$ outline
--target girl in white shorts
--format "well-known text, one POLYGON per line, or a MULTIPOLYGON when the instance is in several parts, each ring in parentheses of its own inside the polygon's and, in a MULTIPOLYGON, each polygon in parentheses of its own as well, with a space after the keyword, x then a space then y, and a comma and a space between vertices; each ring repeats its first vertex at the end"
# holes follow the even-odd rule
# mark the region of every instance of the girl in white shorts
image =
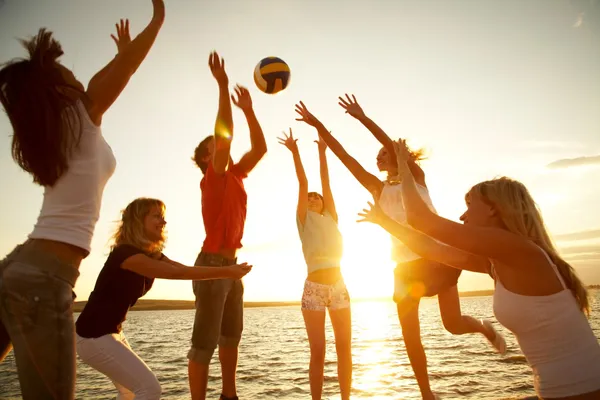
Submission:
POLYGON ((278 140, 291 151, 299 184, 299 193, 297 211, 297 224, 308 271, 302 299, 302 311, 309 340, 311 356, 309 370, 309 376, 312 399, 321 399, 322 391, 325 354, 325 324, 326 308, 328 309, 334 332, 338 364, 338 379, 342 399, 349 399, 352 379, 351 332, 350 298, 341 274, 340 263, 343 248, 341 235, 337 226, 338 218, 330 186, 326 154, 327 146, 323 140, 316 141, 319 150, 320 172, 323 195, 314 192, 308 193, 308 184, 295 139, 290 128, 290 135, 278 140))

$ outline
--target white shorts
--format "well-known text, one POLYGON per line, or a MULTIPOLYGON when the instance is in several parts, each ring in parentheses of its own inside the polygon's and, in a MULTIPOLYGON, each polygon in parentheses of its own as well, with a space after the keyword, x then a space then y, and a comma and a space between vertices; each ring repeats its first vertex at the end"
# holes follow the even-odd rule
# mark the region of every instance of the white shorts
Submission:
POLYGON ((348 291, 343 280, 340 280, 333 284, 321 284, 306 280, 305 282, 302 300, 301 310, 323 311, 327 308, 330 310, 336 310, 350 307, 350 299, 348 291))

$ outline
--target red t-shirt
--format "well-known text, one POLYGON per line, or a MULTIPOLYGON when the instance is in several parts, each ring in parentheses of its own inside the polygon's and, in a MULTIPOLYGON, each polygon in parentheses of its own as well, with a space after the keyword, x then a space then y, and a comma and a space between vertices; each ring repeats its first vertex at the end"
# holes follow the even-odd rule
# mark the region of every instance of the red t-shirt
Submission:
POLYGON ((238 249, 242 247, 241 240, 243 236, 247 207, 247 196, 242 179, 247 177, 246 173, 240 170, 237 165, 231 165, 223 175, 215 173, 212 163, 209 163, 206 173, 200 183, 202 206, 202 212, 206 235, 203 246, 201 251, 212 253, 218 253, 220 249, 238 249))

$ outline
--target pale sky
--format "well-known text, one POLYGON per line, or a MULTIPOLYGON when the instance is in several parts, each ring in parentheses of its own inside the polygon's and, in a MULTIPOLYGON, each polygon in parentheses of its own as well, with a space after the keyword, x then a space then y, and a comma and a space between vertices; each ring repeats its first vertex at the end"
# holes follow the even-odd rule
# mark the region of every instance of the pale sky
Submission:
MULTIPOLYGON (((192 265, 204 239, 199 188, 201 174, 190 159, 197 142, 212 132, 217 106, 217 87, 207 67, 208 53, 214 49, 224 57, 231 84, 248 85, 267 140, 268 154, 246 181, 249 198, 246 231, 239 259, 256 265, 245 279, 246 301, 300 300, 306 270, 295 223, 297 184, 289 151, 276 142, 282 130, 292 127, 297 135, 311 190, 320 190, 315 131, 295 121, 294 104, 301 99, 368 170, 377 173, 375 158, 380 145, 363 126, 337 106, 337 95, 354 92, 367 114, 394 138, 407 137, 410 144, 426 147, 430 158, 423 164, 435 206, 442 216, 457 220, 465 208, 463 197, 472 184, 504 174, 522 181, 530 188, 556 240, 587 284, 600 284, 600 13, 600 0, 565 1, 537 0, 526 1, 282 0, 167 0, 166 21, 151 52, 116 103, 104 117, 102 130, 117 159, 117 170, 107 186, 90 256, 83 262, 76 290, 79 300, 86 300, 109 251, 108 239, 123 208, 137 196, 158 197, 166 203, 169 238, 165 252, 172 259, 192 265), (265 56, 277 56, 289 63, 292 76, 289 88, 275 96, 260 93, 251 79, 255 65, 265 56)), ((116 48, 110 37, 119 18, 129 18, 133 36, 148 23, 152 11, 151 0, 116 1, 4 0, 0 10, 0 62, 26 54, 15 39, 32 35, 43 25, 53 31, 66 52, 62 60, 84 84, 116 54, 116 48)), ((379 227, 355 223, 356 215, 371 198, 333 155, 329 153, 331 179, 345 245, 342 269, 352 297, 391 296, 393 283, 389 238, 379 227)), ((10 153, 11 127, 5 115, 0 116, 0 166, 3 194, 0 198, 0 254, 6 254, 30 233, 40 210, 42 189, 12 161, 10 153)), ((194 299, 190 282, 158 280, 146 298, 194 299)), ((232 153, 236 161, 249 147, 248 130, 241 111, 234 107, 235 136, 232 153)), ((491 289, 491 278, 464 272, 459 283, 459 290, 491 289)))

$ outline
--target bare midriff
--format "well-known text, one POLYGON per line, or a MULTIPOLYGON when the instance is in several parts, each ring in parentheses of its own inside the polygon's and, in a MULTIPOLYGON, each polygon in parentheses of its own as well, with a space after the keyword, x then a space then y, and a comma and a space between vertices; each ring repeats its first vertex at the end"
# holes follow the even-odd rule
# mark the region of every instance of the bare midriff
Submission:
POLYGON ((235 259, 236 257, 237 249, 225 249, 223 248, 219 250, 218 254, 222 256, 227 259, 235 259))
POLYGON ((40 249, 53 254, 60 260, 67 264, 72 265, 78 269, 83 259, 87 257, 89 252, 79 247, 73 245, 58 241, 46 239, 29 239, 28 241, 40 249))
POLYGON ((337 282, 342 279, 341 269, 338 267, 332 267, 334 268, 329 268, 317 270, 312 272, 308 274, 307 279, 309 281, 321 284, 329 285, 337 282))

